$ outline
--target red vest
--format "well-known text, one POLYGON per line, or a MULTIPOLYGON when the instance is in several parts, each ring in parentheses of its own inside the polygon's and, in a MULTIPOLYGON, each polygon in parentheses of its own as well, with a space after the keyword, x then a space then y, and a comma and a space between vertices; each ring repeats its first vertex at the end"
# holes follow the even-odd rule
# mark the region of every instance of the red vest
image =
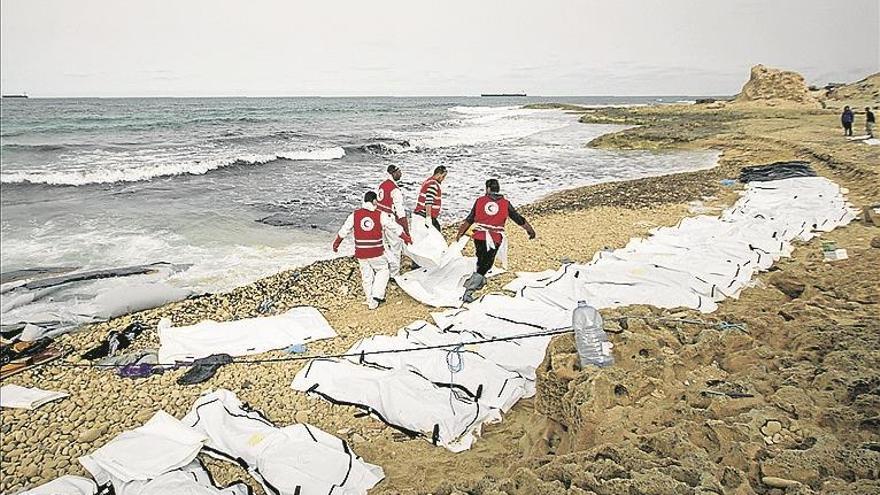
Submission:
POLYGON ((381 225, 381 212, 377 210, 371 211, 364 208, 361 208, 354 211, 354 229, 355 257, 359 259, 365 259, 377 257, 384 254, 383 240, 383 231, 381 225))
POLYGON ((393 201, 390 193, 398 187, 392 179, 387 179, 379 185, 377 192, 378 198, 377 210, 386 213, 393 213, 393 201))
POLYGON ((418 197, 416 206, 414 210, 415 213, 424 213, 426 210, 426 194, 429 188, 434 187, 437 191, 433 201, 433 203, 430 214, 431 218, 437 218, 440 213, 442 201, 441 200, 441 194, 440 183, 431 176, 422 185, 418 197))
POLYGON ((503 196, 496 200, 487 194, 477 199, 475 204, 474 227, 473 239, 480 240, 486 240, 486 232, 491 232, 494 244, 500 245, 505 224, 508 217, 508 201, 503 196))

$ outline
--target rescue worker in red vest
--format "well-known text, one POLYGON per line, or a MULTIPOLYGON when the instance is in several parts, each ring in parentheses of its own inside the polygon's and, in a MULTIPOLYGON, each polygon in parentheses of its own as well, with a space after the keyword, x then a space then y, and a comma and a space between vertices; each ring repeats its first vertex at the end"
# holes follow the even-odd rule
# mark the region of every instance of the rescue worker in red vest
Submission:
POLYGON ((474 225, 473 239, 477 260, 476 272, 469 277, 465 283, 466 292, 463 297, 464 302, 473 302, 475 293, 485 285, 487 274, 494 264, 496 255, 505 241, 505 224, 508 218, 512 220, 526 231, 530 240, 536 237, 535 231, 525 218, 521 216, 504 196, 500 194, 500 186, 497 179, 490 179, 486 181, 485 195, 477 199, 467 217, 460 226, 457 237, 460 238, 465 235, 469 228, 474 225))
MULTIPOLYGON (((398 223, 402 228, 404 233, 409 237, 409 230, 403 200, 403 195, 397 184, 403 174, 396 165, 389 165, 387 169, 387 177, 379 186, 377 190, 378 199, 377 208, 389 221, 398 223)), ((391 278, 396 277, 400 272, 400 259, 403 246, 398 235, 387 234, 384 239, 385 243, 385 255, 388 261, 391 278)))
POLYGON ((441 184, 447 176, 447 170, 445 166, 441 165, 435 168, 433 175, 422 184, 414 211, 414 215, 418 215, 427 219, 429 218, 432 225, 439 231, 442 229, 438 220, 441 210, 442 201, 441 188, 441 184))
POLYGON ((380 302, 384 301, 386 290, 390 275, 388 262, 385 256, 383 237, 393 235, 407 244, 411 243, 411 239, 396 222, 391 221, 377 209, 377 193, 370 191, 365 194, 363 206, 348 216, 333 243, 333 251, 337 252, 342 240, 353 232, 355 248, 354 256, 358 261, 361 269, 362 283, 368 309, 376 309, 380 302))

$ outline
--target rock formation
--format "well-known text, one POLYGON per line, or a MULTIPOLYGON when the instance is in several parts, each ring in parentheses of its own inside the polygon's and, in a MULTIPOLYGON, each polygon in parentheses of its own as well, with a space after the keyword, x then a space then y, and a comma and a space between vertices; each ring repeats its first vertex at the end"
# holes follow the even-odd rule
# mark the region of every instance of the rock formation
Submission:
POLYGON ((800 105, 819 106, 819 102, 810 92, 803 76, 795 72, 776 69, 760 65, 752 67, 749 81, 743 87, 741 91, 736 97, 734 101, 738 103, 755 102, 764 103, 770 105, 800 105))

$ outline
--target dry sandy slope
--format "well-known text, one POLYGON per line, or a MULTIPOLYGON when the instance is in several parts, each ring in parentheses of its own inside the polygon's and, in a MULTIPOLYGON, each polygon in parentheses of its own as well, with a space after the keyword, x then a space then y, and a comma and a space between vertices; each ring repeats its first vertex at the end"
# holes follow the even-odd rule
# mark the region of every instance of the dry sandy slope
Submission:
MULTIPOLYGON (((181 417, 201 391, 226 386, 278 424, 304 420, 351 440, 358 454, 385 467, 388 477, 374 493, 448 493, 457 489, 486 494, 591 493, 766 493, 769 489, 760 479, 766 475, 803 481, 800 493, 854 489, 877 493, 878 461, 878 295, 878 249, 868 247, 880 228, 853 225, 828 235, 850 251, 851 260, 828 265, 818 261, 818 242, 806 244, 775 273, 763 276, 766 287, 748 290, 740 301, 723 304, 716 317, 748 323, 749 334, 634 324, 614 338, 620 352, 617 367, 598 373, 573 370, 570 341, 557 338, 541 376, 538 398, 520 403, 501 425, 490 426, 472 451, 454 455, 421 441, 406 440, 374 420, 354 417, 354 409, 335 407, 294 392, 288 387, 300 363, 258 366, 231 365, 203 386, 179 387, 174 382, 180 371, 133 382, 102 370, 49 367, 19 375, 11 382, 69 391, 72 397, 31 412, 2 410, 2 492, 29 486, 65 473, 82 474, 76 458, 144 421, 159 408, 181 417), (698 393, 711 378, 748 391, 754 398, 703 397, 698 393), (801 296, 791 299, 772 286, 770 278, 781 274, 805 286, 801 296), (770 419, 779 421, 781 441, 768 445, 761 430, 770 419)), ((593 111, 584 120, 638 123, 644 126, 600 139, 595 145, 633 147, 714 147, 723 151, 721 165, 714 170, 596 186, 562 193, 524 209, 539 232, 539 239, 529 243, 518 229, 513 232, 512 270, 538 270, 556 266, 561 258, 587 261, 598 248, 616 247, 658 225, 671 225, 687 214, 686 201, 716 195, 723 204, 734 201, 733 193, 719 184, 719 178, 733 177, 741 166, 795 158, 811 159, 821 172, 851 188, 850 199, 859 206, 878 200, 880 153, 873 147, 845 141, 838 134, 836 112, 693 107, 593 111)), ((139 318, 154 326, 162 315, 181 325, 209 317, 223 320, 255 316, 260 302, 269 297, 276 312, 300 303, 320 306, 342 337, 311 346, 312 352, 339 352, 366 335, 391 332, 417 318, 428 319, 428 309, 393 289, 385 306, 372 313, 361 305, 355 262, 343 258, 280 274, 224 295, 213 295, 114 320, 63 340, 80 351, 101 340, 107 331, 139 318)), ((211 469, 219 481, 248 478, 239 468, 211 462, 211 469)), ((137 346, 156 345, 154 333, 137 346)), ((510 277, 492 283, 495 290, 510 277)))

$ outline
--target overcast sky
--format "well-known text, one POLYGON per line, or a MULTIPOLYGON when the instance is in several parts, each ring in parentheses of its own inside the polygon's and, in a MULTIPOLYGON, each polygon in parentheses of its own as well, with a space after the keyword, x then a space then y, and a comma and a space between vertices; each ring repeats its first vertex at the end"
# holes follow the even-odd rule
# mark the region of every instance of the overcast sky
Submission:
POLYGON ((812 83, 856 80, 880 69, 880 1, 876 0, 662 0, 603 1, 521 0, 372 0, 258 1, 168 0, 1 0, 0 84, 4 93, 26 92, 34 96, 359 95, 471 95, 483 92, 525 92, 535 95, 609 95, 730 94, 738 92, 754 63, 798 70, 812 83))

